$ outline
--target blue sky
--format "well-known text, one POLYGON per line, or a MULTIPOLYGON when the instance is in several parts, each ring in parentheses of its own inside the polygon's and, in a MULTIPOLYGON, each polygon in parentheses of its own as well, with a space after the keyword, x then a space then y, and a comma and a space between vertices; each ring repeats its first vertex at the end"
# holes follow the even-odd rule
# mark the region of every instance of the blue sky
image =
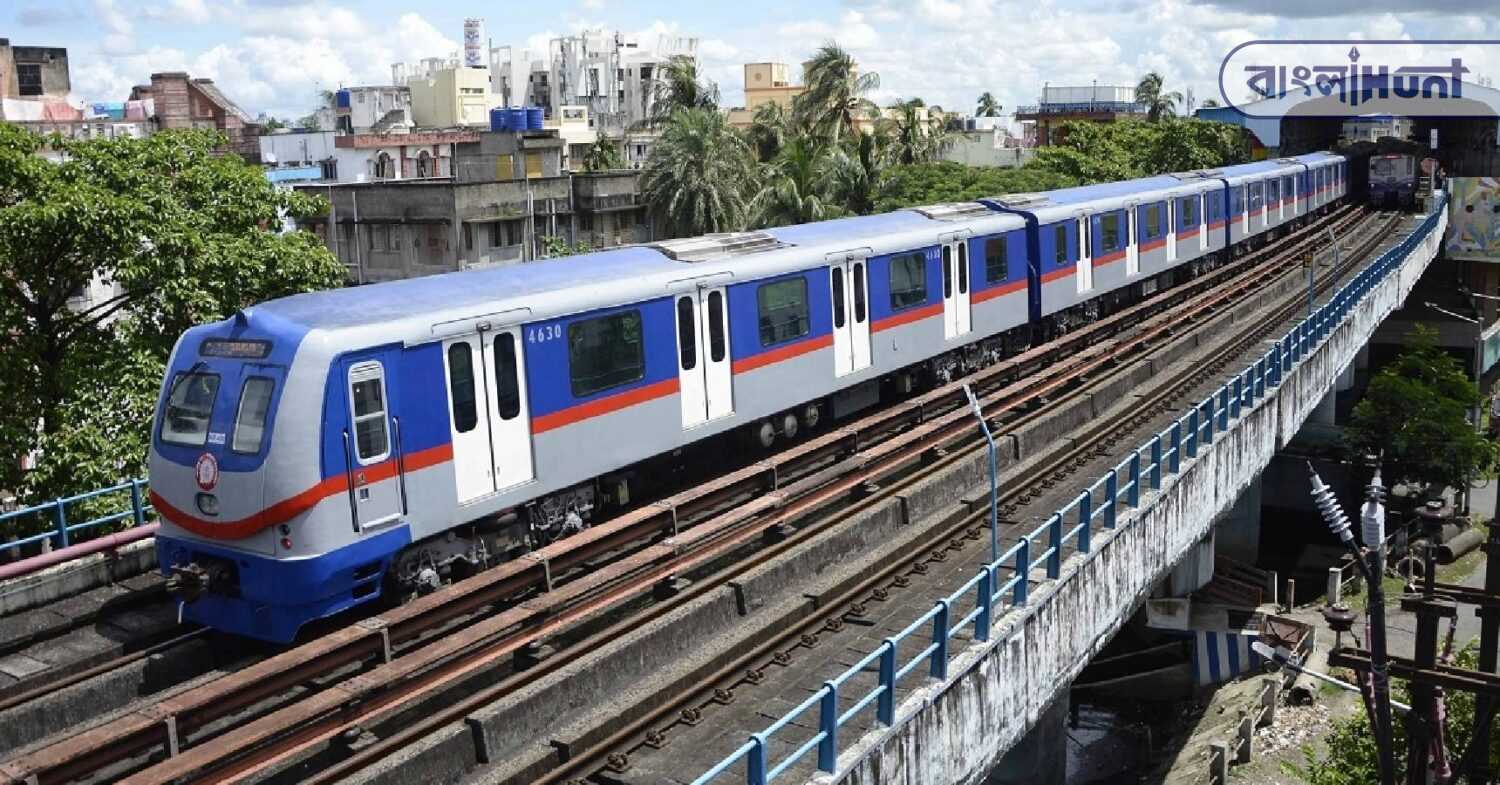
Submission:
MULTIPOLYGON (((11 0, 0 14, 7 35, 15 44, 65 46, 70 50, 75 97, 85 100, 121 100, 153 71, 178 70, 213 78, 250 112, 296 117, 314 107, 316 91, 349 84, 389 82, 390 63, 451 54, 458 49, 464 16, 484 17, 492 42, 539 51, 552 36, 598 27, 640 34, 645 43, 662 34, 697 36, 705 72, 719 84, 726 106, 741 101, 741 63, 771 60, 798 63, 824 42, 835 39, 881 77, 880 102, 915 96, 947 108, 971 108, 978 93, 990 89, 1008 109, 1035 101, 1042 84, 1130 83, 1150 69, 1164 73, 1169 89, 1192 89, 1200 100, 1215 95, 1218 63, 1234 45, 1256 38, 1500 38, 1500 18, 1480 16, 1475 0, 1424 0, 1420 5, 1406 0, 1008 0, 807 0, 773 3, 756 15, 749 4, 644 0, 564 0, 556 3, 252 0, 11 0)), ((1479 74, 1500 75, 1497 64, 1474 63, 1479 74)))

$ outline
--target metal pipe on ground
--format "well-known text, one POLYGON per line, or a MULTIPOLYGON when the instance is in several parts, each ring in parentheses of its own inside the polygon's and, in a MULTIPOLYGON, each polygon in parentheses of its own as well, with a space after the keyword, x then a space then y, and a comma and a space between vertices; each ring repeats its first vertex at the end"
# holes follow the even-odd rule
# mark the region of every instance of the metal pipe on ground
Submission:
POLYGON ((136 526, 121 532, 114 533, 8 564, 0 565, 0 581, 22 577, 87 556, 114 550, 122 546, 154 536, 159 527, 158 522, 136 526))
POLYGON ((1484 535, 1476 528, 1470 528, 1444 542, 1436 547, 1436 559, 1439 564, 1450 564, 1480 547, 1484 540, 1484 535))

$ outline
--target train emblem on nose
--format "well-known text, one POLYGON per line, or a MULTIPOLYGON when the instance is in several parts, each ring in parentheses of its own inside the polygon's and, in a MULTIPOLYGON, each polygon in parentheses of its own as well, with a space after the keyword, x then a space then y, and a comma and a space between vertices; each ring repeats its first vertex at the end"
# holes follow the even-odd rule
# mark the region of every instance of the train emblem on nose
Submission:
POLYGON ((197 461, 194 468, 195 479, 200 489, 207 491, 212 490, 216 485, 219 478, 219 469, 216 458, 210 453, 204 453, 197 461))

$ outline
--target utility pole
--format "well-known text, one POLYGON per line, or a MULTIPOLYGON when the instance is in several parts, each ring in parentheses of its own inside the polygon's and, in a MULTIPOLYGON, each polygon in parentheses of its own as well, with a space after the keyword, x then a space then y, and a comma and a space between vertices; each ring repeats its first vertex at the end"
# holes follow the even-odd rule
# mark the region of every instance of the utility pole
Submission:
MULTIPOLYGON (((1467 751, 1470 758, 1469 780, 1471 785, 1488 785, 1490 778, 1488 747, 1484 742, 1489 738, 1497 702, 1489 696, 1479 695, 1476 700, 1472 740, 1480 740, 1476 750, 1467 751)), ((1478 658, 1478 671, 1495 675, 1500 654, 1500 608, 1481 605, 1474 610, 1481 619, 1480 646, 1478 658)), ((1491 523, 1488 542, 1482 547, 1486 555, 1485 592, 1493 596, 1500 593, 1500 492, 1496 492, 1495 511, 1491 523)))

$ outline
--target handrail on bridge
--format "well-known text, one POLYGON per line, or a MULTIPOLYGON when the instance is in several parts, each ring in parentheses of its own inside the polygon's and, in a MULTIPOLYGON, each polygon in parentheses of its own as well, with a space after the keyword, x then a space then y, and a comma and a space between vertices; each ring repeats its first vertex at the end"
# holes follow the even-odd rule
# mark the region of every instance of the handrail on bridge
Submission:
POLYGON ((48 542, 55 549, 60 550, 73 544, 74 534, 84 532, 128 520, 131 528, 145 523, 153 508, 146 497, 147 480, 135 479, 112 486, 80 494, 58 498, 51 501, 0 514, 0 531, 10 524, 31 520, 46 521, 47 531, 18 537, 0 544, 0 552, 48 542), (121 495, 129 493, 129 502, 126 508, 81 522, 69 522, 68 506, 114 494, 121 495))
POLYGON ((1278 387, 1289 372, 1338 326, 1365 295, 1432 233, 1446 207, 1447 195, 1442 193, 1432 213, 1409 235, 1339 289, 1331 299, 1274 343, 1268 351, 1136 450, 950 595, 936 601, 933 608, 836 677, 697 778, 691 785, 706 785, 744 760, 747 785, 766 785, 816 747, 820 772, 837 773, 838 730, 875 701, 877 723, 888 728, 895 725, 895 690, 900 679, 927 662, 928 679, 940 683, 947 680, 950 639, 972 625, 975 641, 989 643, 992 623, 1002 611, 1026 606, 1030 571, 1044 568, 1047 579, 1059 580, 1064 544, 1075 538, 1078 552, 1091 552, 1091 525, 1101 518, 1105 529, 1115 528, 1119 503, 1138 509, 1143 485, 1153 493, 1161 488, 1163 477, 1180 473, 1183 457, 1193 458, 1245 411, 1278 387), (817 706, 818 730, 780 761, 769 759, 771 737, 817 706), (839 712, 840 691, 850 680, 878 662, 878 680, 845 711, 839 712), (954 607, 972 601, 974 608, 949 626, 954 607), (897 652, 908 642, 923 646, 902 659, 897 652), (1047 545, 1032 558, 1033 542, 1047 545))

